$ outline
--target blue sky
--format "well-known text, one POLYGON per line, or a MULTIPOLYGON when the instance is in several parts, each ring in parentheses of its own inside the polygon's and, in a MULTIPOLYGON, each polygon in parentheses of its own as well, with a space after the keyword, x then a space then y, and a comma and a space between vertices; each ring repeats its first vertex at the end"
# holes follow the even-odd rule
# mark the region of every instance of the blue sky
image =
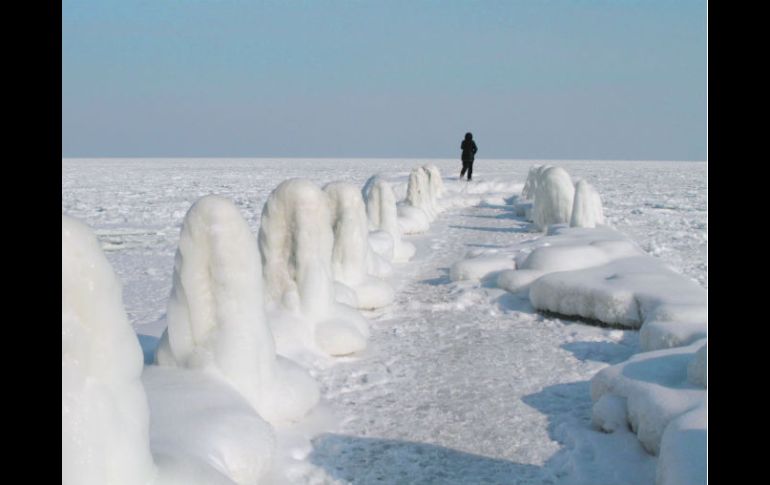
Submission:
POLYGON ((706 160, 706 1, 676 0, 404 1, 114 0, 62 0, 62 150, 65 157, 129 156, 144 157, 459 157, 459 144, 465 131, 472 131, 479 146, 479 158, 706 160))

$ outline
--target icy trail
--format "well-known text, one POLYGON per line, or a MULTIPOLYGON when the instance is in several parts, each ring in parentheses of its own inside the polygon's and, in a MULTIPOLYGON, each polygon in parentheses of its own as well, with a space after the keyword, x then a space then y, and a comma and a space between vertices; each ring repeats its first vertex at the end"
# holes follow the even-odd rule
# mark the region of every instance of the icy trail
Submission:
POLYGON ((447 268, 469 250, 501 246, 537 236, 528 232, 526 222, 513 218, 507 206, 470 208, 445 212, 434 222, 426 236, 410 238, 419 247, 415 260, 400 271, 394 310, 372 319, 372 348, 363 355, 318 373, 324 397, 344 420, 339 430, 316 437, 309 461, 340 481, 356 483, 558 483, 560 475, 567 474, 566 483, 654 483, 654 460, 643 452, 632 434, 606 435, 590 429, 591 402, 588 381, 602 366, 622 361, 636 351, 637 333, 602 329, 538 316, 526 300, 476 282, 451 283, 447 268), (617 451, 620 438, 626 456, 617 451))

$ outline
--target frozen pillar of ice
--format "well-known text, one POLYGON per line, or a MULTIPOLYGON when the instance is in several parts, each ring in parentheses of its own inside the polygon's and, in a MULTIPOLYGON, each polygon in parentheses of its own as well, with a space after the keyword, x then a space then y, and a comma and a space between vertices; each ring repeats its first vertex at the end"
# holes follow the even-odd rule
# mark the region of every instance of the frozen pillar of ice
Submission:
POLYGON ((319 394, 317 386, 310 376, 298 369, 293 369, 290 362, 277 360, 273 337, 266 320, 263 305, 262 270, 257 242, 237 207, 227 199, 216 196, 207 196, 198 200, 188 212, 185 218, 176 255, 172 290, 167 313, 168 326, 161 341, 157 355, 158 364, 213 370, 226 380, 248 400, 261 416, 271 422, 296 421, 318 402, 319 394))
POLYGON ((363 192, 366 202, 367 213, 370 224, 370 228, 381 231, 389 235, 392 240, 392 252, 389 259, 396 262, 407 262, 414 254, 416 249, 413 244, 403 241, 401 231, 398 224, 398 211, 396 203, 396 197, 390 184, 379 176, 373 176, 366 182, 363 192))
POLYGON ((157 473, 150 450, 149 437, 149 414, 147 398, 140 380, 143 367, 143 356, 137 337, 129 322, 122 303, 121 287, 94 234, 88 227, 75 219, 62 214, 62 485, 149 484, 157 473))
MULTIPOLYGON (((278 305, 301 319, 301 323, 294 322, 293 337, 330 355, 344 355, 364 349, 369 334, 367 322, 356 312, 351 313, 335 302, 332 257, 334 238, 329 198, 322 190, 310 181, 301 179, 291 179, 283 182, 271 192, 263 208, 259 238, 259 248, 262 258, 264 279, 269 301, 272 305, 278 305)), ((274 332, 282 330, 273 326, 274 332)))
POLYGON ((383 280, 369 274, 370 263, 374 255, 369 244, 368 222, 362 195, 357 187, 347 182, 334 182, 325 186, 324 190, 329 197, 334 235, 334 245, 332 255, 332 268, 335 280, 353 289, 357 296, 358 308, 367 309, 379 308, 392 303, 394 296, 393 288, 383 280))
POLYGON ((570 226, 573 227, 585 227, 592 228, 604 223, 603 209, 601 199, 597 191, 586 180, 579 180, 576 184, 570 226))
POLYGON ((533 219, 535 223, 541 230, 545 230, 549 225, 561 223, 570 223, 575 190, 571 179, 568 173, 560 167, 551 167, 544 170, 537 186, 533 206, 533 219))

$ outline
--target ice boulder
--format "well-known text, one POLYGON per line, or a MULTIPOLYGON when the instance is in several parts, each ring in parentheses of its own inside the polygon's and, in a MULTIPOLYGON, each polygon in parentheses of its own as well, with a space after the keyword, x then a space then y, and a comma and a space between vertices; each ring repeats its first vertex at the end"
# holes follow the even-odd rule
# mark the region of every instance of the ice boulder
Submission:
POLYGON ((696 283, 672 270, 661 261, 646 254, 626 236, 607 226, 592 228, 571 228, 564 225, 553 225, 546 236, 529 243, 527 248, 519 250, 515 258, 518 270, 501 272, 497 279, 498 286, 509 291, 529 290, 530 301, 536 309, 569 316, 581 317, 611 325, 640 328, 640 345, 644 351, 686 345, 707 335, 707 292, 696 283))
POLYGON ((550 224, 570 223, 575 190, 569 174, 562 167, 551 167, 544 170, 537 184, 532 210, 534 223, 542 230, 546 230, 550 224))
POLYGON ((358 308, 367 309, 379 308, 392 303, 395 295, 392 287, 385 281, 368 273, 377 257, 372 251, 368 238, 368 222, 364 202, 360 191, 355 185, 345 182, 334 182, 325 186, 324 190, 329 198, 334 234, 334 244, 332 254, 332 270, 334 279, 353 289, 357 296, 358 308))
POLYGON ((277 358, 273 336, 266 319, 263 301, 262 270, 257 242, 246 221, 232 201, 214 195, 204 197, 195 202, 185 217, 176 254, 172 289, 167 311, 167 328, 161 340, 156 357, 158 364, 205 370, 218 375, 239 391, 264 418, 273 423, 300 420, 319 400, 319 387, 308 374, 290 361, 277 358))
POLYGON ((611 228, 589 229, 569 228, 563 224, 550 226, 547 236, 525 243, 527 247, 520 249, 514 249, 517 269, 500 272, 497 283, 498 287, 514 292, 529 289, 530 285, 541 277, 549 273, 581 269, 605 264, 614 259, 624 256, 636 256, 644 254, 640 248, 628 238, 611 228))
POLYGON ((302 179, 290 179, 283 182, 271 192, 263 208, 258 240, 267 302, 270 308, 285 313, 270 320, 278 350, 300 347, 330 355, 350 354, 364 349, 369 335, 368 323, 358 312, 336 302, 332 266, 334 237, 329 197, 312 182, 302 179))
POLYGON ((416 250, 414 245, 403 240, 398 218, 398 212, 395 195, 389 183, 380 176, 373 176, 366 182, 363 191, 366 202, 367 214, 371 229, 377 232, 370 235, 370 241, 374 250, 381 249, 377 253, 385 256, 395 262, 405 262, 412 258, 416 250))
POLYGON ((605 396, 615 396, 622 398, 619 402, 626 404, 626 415, 631 428, 647 451, 655 455, 659 453, 664 432, 669 423, 681 415, 699 406, 705 400, 706 390, 701 386, 692 384, 688 379, 688 366, 694 357, 697 350, 704 344, 702 340, 688 346, 640 353, 635 355, 625 362, 602 369, 591 379, 591 395, 594 402, 593 419, 594 423, 614 423, 619 414, 616 406, 607 406, 605 396))
POLYGON ((67 485, 138 484, 150 483, 158 473, 150 451, 148 401, 140 379, 143 367, 143 355, 137 338, 129 322, 122 303, 121 287, 94 234, 84 223, 62 214, 62 483, 67 485))
POLYGON ((571 219, 570 223, 571 227, 585 227, 592 228, 604 223, 603 209, 601 199, 597 191, 586 180, 579 180, 575 186, 575 191, 571 219))

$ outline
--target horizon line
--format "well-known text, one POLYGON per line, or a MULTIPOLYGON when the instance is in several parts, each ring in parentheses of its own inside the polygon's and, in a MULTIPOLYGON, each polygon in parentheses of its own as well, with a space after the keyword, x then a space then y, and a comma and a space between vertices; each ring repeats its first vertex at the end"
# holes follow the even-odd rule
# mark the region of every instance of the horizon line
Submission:
MULTIPOLYGON (((234 159, 289 160, 305 159, 320 160, 442 160, 460 161, 460 158, 448 157, 399 157, 377 156, 347 156, 341 157, 319 156, 66 156, 62 156, 61 160, 92 160, 103 159, 126 160, 146 159, 169 160, 199 159, 220 160, 234 159)), ((643 159, 621 158, 556 158, 550 157, 536 158, 477 157, 475 161, 484 160, 543 161, 620 161, 645 162, 708 162, 708 159, 643 159)))

